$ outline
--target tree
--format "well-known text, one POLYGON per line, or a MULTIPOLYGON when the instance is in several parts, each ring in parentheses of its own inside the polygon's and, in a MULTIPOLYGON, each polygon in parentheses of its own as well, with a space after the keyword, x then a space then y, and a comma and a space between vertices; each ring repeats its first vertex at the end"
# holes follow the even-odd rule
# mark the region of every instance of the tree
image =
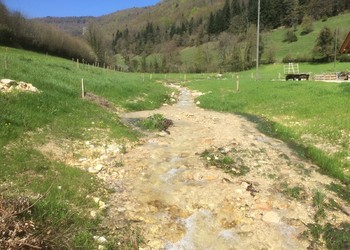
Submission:
POLYGON ((141 72, 143 72, 143 73, 147 71, 147 65, 146 56, 142 56, 141 63, 141 72))
POLYGON ((237 41, 234 41, 232 45, 232 47, 230 55, 230 66, 231 70, 236 72, 239 71, 243 70, 242 60, 241 49, 238 44, 237 41))
POLYGON ((288 29, 285 34, 283 42, 287 42, 289 43, 296 42, 298 39, 295 33, 292 29, 288 29))
POLYGON ((284 13, 283 24, 288 27, 295 27, 298 23, 299 15, 298 11, 299 3, 298 5, 298 0, 285 0, 283 1, 284 9, 284 13))
POLYGON ((301 35, 305 35, 311 33, 313 30, 313 20, 311 16, 307 15, 306 14, 303 18, 301 25, 302 31, 301 30, 301 35))
POLYGON ((224 32, 219 35, 218 52, 221 66, 225 66, 228 62, 229 52, 231 46, 231 42, 233 39, 233 37, 229 34, 226 32, 224 32))
POLYGON ((90 24, 88 28, 88 30, 86 34, 86 39, 88 43, 91 47, 95 53, 99 62, 104 62, 106 58, 105 59, 106 53, 106 49, 104 45, 104 40, 101 32, 100 29, 93 24, 90 24))
POLYGON ((213 13, 210 13, 209 21, 208 22, 208 26, 207 30, 208 34, 215 34, 216 32, 215 27, 216 29, 215 24, 215 18, 213 13))
POLYGON ((310 0, 308 6, 308 14, 317 20, 322 18, 330 16, 332 12, 333 6, 333 0, 310 0))
POLYGON ((231 10, 229 2, 229 0, 226 0, 225 3, 224 7, 223 8, 221 13, 222 13, 223 24, 222 25, 222 31, 224 31, 228 29, 230 25, 231 14, 231 10))
POLYGON ((333 57, 334 51, 334 35, 330 28, 326 27, 324 27, 317 38, 316 43, 313 49, 313 52, 314 56, 325 60, 328 61, 333 57))
POLYGON ((266 62, 267 63, 272 64, 270 63, 275 63, 276 59, 276 53, 277 49, 275 45, 273 44, 272 44, 265 50, 266 62))
POLYGON ((232 18, 233 17, 239 15, 241 15, 241 10, 242 12, 240 2, 239 0, 232 0, 231 7, 232 18))

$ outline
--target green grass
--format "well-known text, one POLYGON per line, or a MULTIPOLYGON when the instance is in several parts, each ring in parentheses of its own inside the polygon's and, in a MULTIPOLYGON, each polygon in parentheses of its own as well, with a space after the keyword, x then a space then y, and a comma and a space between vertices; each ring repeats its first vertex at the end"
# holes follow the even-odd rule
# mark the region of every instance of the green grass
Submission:
POLYGON ((304 201, 307 197, 306 198, 306 193, 303 187, 297 186, 293 187, 289 187, 287 183, 282 183, 284 184, 281 184, 282 193, 291 198, 302 201, 303 199, 304 201))
MULTIPOLYGON (((337 28, 339 29, 339 35, 338 40, 339 46, 344 40, 349 31, 350 13, 346 13, 341 15, 329 18, 323 22, 323 20, 315 21, 313 25, 313 31, 306 35, 301 35, 302 29, 299 24, 295 33, 298 39, 296 42, 291 43, 283 42, 287 29, 281 28, 267 32, 262 32, 262 41, 265 45, 265 52, 269 51, 270 47, 274 48, 276 62, 282 62, 282 60, 286 55, 290 55, 293 58, 312 58, 312 51, 318 36, 323 27, 328 27, 334 30, 337 28)), ((210 42, 199 47, 188 47, 181 50, 181 58, 183 63, 182 68, 184 72, 188 72, 191 69, 193 73, 194 66, 193 63, 205 64, 207 69, 215 68, 218 64, 219 58, 217 47, 217 42, 210 42), (210 55, 210 64, 208 65, 203 60, 203 53, 210 55)), ((262 57, 262 61, 266 60, 267 55, 263 53, 262 57)), ((307 72, 312 71, 305 68, 300 71, 307 72)))
POLYGON ((130 129, 123 125, 117 115, 94 103, 81 99, 81 78, 85 80, 86 91, 105 98, 116 107, 127 110, 133 110, 154 109, 169 99, 169 90, 165 87, 148 78, 143 79, 142 74, 131 74, 115 72, 83 65, 78 68, 76 63, 71 61, 21 50, 0 47, 0 78, 7 78, 31 83, 41 91, 41 93, 31 93, 17 92, 6 94, 0 92, 0 178, 1 188, 7 196, 20 195, 31 197, 33 203, 39 195, 47 194, 33 206, 32 218, 39 226, 43 232, 51 231, 54 248, 60 247, 70 249, 95 249, 92 237, 98 228, 99 219, 92 219, 89 214, 89 210, 98 210, 97 205, 86 195, 94 195, 105 199, 105 191, 102 184, 93 176, 85 171, 74 168, 49 158, 37 150, 37 146, 45 144, 49 140, 90 140, 99 136, 96 131, 103 131, 109 138, 120 141, 137 139, 138 135, 130 129))
MULTIPOLYGON (((216 79, 215 77, 194 79, 188 76, 193 81, 183 84, 189 88, 198 90, 207 94, 198 98, 203 108, 240 114, 259 124, 259 128, 265 133, 281 138, 297 149, 303 155, 312 159, 321 167, 322 171, 341 180, 345 183, 350 183, 350 165, 347 158, 350 154, 350 122, 348 118, 350 114, 350 83, 329 83, 309 81, 287 81, 278 80, 278 75, 283 73, 283 65, 277 65, 262 66, 259 72, 260 77, 258 81, 251 78, 256 74, 254 70, 239 73, 240 77, 240 91, 236 94, 236 74, 226 74, 224 80, 216 79)), ((333 64, 323 64, 319 65, 307 64, 300 64, 300 67, 313 73, 332 71, 333 64)), ((339 70, 350 68, 350 63, 339 63, 335 66, 339 70)))
POLYGON ((144 82, 141 74, 116 73, 83 65, 78 69, 75 63, 61 59, 13 49, 6 52, 5 48, 0 47, 0 60, 3 61, 3 57, 7 56, 9 61, 7 71, 1 64, 0 77, 24 81, 33 84, 43 92, 39 94, 18 93, 6 95, 0 94, 1 117, 0 126, 6 128, 0 131, 0 146, 19 137, 26 131, 31 131, 49 124, 54 133, 63 133, 69 136, 79 137, 84 129, 91 126, 91 122, 98 122, 99 127, 111 129, 112 135, 121 137, 125 136, 132 137, 129 131, 122 126, 116 116, 112 117, 106 112, 100 112, 101 108, 81 99, 81 78, 85 79, 86 91, 102 96, 119 107, 129 110, 155 109, 168 99, 168 90, 160 84, 156 84, 147 77, 144 82))
POLYGON ((224 172, 233 176, 243 176, 249 173, 250 169, 250 168, 245 165, 243 161, 239 156, 235 155, 236 152, 228 154, 224 152, 224 153, 219 149, 220 150, 216 150, 210 149, 212 150, 205 150, 205 151, 201 153, 201 157, 207 162, 209 166, 215 166, 220 169, 224 171, 224 172))
POLYGON ((300 34, 302 30, 300 26, 297 27, 296 33, 298 40, 297 42, 289 43, 283 42, 284 36, 287 30, 282 28, 263 34, 263 40, 266 45, 266 47, 270 46, 274 46, 276 50, 276 57, 277 61, 281 62, 284 57, 289 54, 295 58, 300 56, 304 56, 310 57, 313 48, 317 38, 322 28, 326 26, 334 30, 339 27, 339 35, 340 33, 338 40, 340 44, 343 41, 349 30, 350 16, 350 12, 339 16, 329 18, 325 21, 320 20, 313 23, 313 28, 314 30, 310 33, 306 35, 302 35, 300 34))
POLYGON ((165 119, 163 115, 161 114, 155 114, 139 122, 140 127, 144 129, 151 130, 162 130, 164 126, 163 125, 164 119, 165 119))

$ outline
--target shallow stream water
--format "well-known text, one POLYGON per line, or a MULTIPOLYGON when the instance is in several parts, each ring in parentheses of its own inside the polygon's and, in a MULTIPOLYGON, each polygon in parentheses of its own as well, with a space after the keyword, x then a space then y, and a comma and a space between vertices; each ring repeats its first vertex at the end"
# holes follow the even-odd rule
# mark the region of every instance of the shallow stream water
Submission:
MULTIPOLYGON (((300 178, 299 167, 301 161, 283 142, 265 136, 258 131, 253 124, 236 115, 208 111, 198 108, 194 103, 194 99, 190 91, 179 87, 180 94, 178 104, 166 106, 158 110, 127 113, 122 116, 125 121, 142 119, 159 112, 175 123, 169 129, 170 135, 162 132, 148 135, 143 143, 126 154, 123 159, 123 167, 118 170, 117 191, 112 199, 109 214, 109 223, 114 226, 123 221, 132 222, 141 229, 146 244, 141 249, 195 250, 214 249, 306 249, 309 242, 298 239, 299 234, 306 230, 305 224, 313 222, 313 209, 310 201, 299 202, 283 195, 278 188, 281 183, 290 183, 294 185, 308 185, 305 189, 309 191, 322 188, 324 183, 329 183, 328 179, 311 170, 312 175, 300 178), (245 164, 250 170, 246 175, 235 177, 213 166, 207 165, 200 155, 204 150, 212 148, 227 148, 237 154, 237 159, 245 164), (253 185, 257 193, 252 194, 248 187, 253 185)), ((305 168, 313 169, 311 164, 304 162, 305 168)))

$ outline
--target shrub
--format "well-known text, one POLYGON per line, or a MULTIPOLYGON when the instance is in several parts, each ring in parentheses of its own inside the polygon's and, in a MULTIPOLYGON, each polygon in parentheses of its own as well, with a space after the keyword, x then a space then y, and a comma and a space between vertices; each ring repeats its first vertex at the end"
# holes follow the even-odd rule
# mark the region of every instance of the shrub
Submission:
POLYGON ((289 43, 296 42, 298 39, 295 33, 296 32, 294 32, 290 29, 288 29, 285 34, 285 36, 283 42, 287 42, 289 43))

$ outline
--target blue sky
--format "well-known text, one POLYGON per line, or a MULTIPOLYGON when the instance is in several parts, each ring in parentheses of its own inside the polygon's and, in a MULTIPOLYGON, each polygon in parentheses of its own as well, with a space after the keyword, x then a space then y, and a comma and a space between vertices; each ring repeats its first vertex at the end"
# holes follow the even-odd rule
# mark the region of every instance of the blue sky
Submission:
POLYGON ((18 11, 22 13, 25 17, 30 18, 39 17, 54 16, 58 17, 71 16, 99 16, 111 13, 119 10, 136 7, 142 7, 154 5, 162 0, 1 0, 9 10, 14 11, 18 11))

